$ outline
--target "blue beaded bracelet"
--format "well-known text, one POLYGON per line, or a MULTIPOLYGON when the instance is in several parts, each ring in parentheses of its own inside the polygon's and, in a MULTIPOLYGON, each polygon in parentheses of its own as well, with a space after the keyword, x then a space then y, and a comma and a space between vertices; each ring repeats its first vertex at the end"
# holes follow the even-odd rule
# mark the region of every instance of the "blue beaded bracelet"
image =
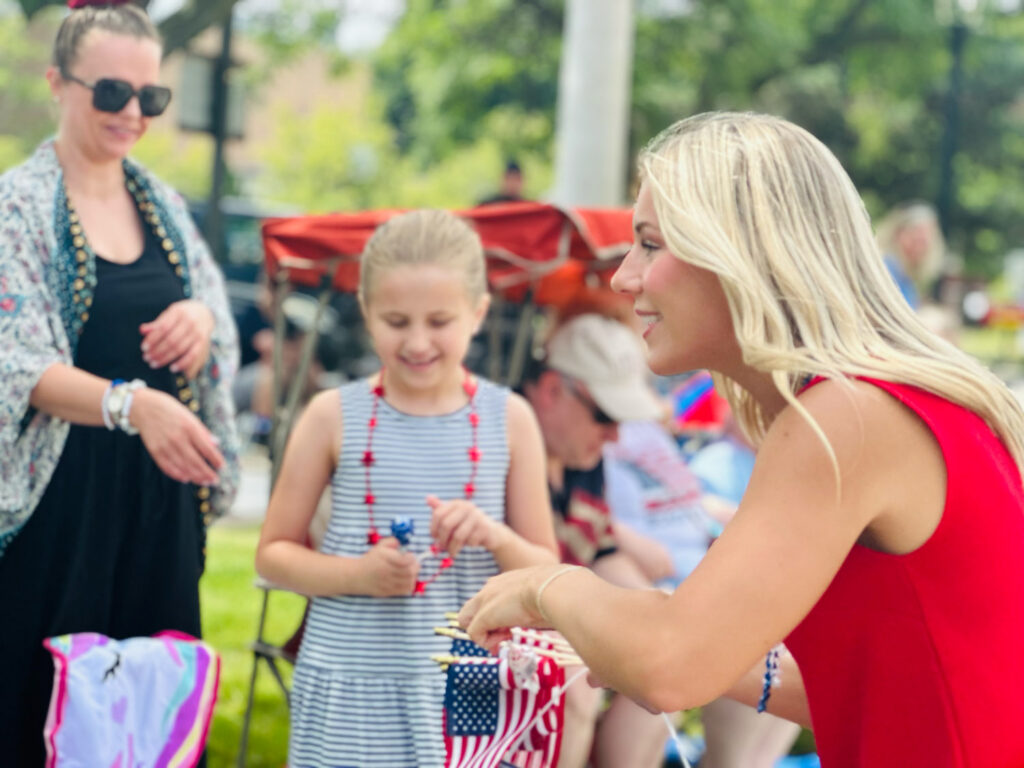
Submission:
POLYGON ((766 711, 768 701, 770 697, 772 687, 776 686, 780 683, 779 670, 779 660, 781 645, 777 645, 768 651, 765 662, 765 671, 762 692, 756 708, 757 712, 762 713, 766 711))

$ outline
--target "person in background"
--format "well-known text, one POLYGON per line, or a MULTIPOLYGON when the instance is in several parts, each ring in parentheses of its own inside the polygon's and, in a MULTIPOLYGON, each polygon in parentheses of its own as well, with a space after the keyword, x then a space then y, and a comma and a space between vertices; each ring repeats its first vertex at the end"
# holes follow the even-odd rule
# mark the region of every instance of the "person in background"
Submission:
POLYGON ((932 284, 941 272, 945 255, 945 244, 934 207, 922 201, 908 201, 894 207, 880 222, 877 229, 877 239, 887 267, 904 297, 913 309, 919 309, 931 293, 932 284))
POLYGON ((230 385, 238 360, 237 337, 220 274, 178 194, 126 156, 171 99, 171 91, 160 83, 161 41, 152 23, 139 7, 76 1, 58 31, 47 81, 59 114, 56 138, 44 141, 28 161, 0 176, 0 612, 0 651, 7 666, 0 692, 0 731, 5 765, 42 766, 44 758, 43 727, 55 671, 42 639, 73 632, 96 632, 120 639, 171 629, 200 636, 199 579, 204 567, 205 526, 231 504, 237 476, 237 447, 230 385))
POLYGON ((634 214, 634 243, 612 280, 612 287, 630 295, 642 320, 649 367, 659 375, 708 368, 758 453, 740 508, 702 561, 674 592, 618 589, 583 569, 563 565, 525 569, 493 578, 460 612, 459 621, 476 641, 493 648, 515 625, 555 629, 563 634, 598 680, 660 711, 699 706, 724 694, 813 728, 822 767, 887 765, 1024 766, 1024 701, 1016 683, 1024 678, 1024 492, 1024 411, 998 377, 923 326, 899 292, 883 263, 863 204, 850 178, 825 146, 800 127, 776 117, 746 113, 708 113, 680 121, 658 135, 639 156, 641 182, 634 214), (776 648, 784 640, 792 658, 776 648))
POLYGON ((479 201, 477 205, 486 205, 500 203, 521 201, 525 199, 523 195, 523 177, 521 168, 517 160, 511 159, 506 162, 499 191, 479 201))
MULTIPOLYGON (((619 550, 606 498, 602 453, 605 445, 617 439, 619 421, 658 418, 662 412, 661 404, 646 385, 642 351, 634 334, 617 321, 595 314, 580 314, 557 326, 546 344, 544 357, 529 362, 520 388, 538 417, 544 441, 548 482, 562 562, 584 566, 613 584, 648 589, 653 585, 628 555, 619 550)), ((606 712, 600 713, 603 696, 580 681, 568 689, 560 768, 582 768, 590 759, 597 768, 660 766, 665 738, 665 724, 624 696, 614 696, 606 712)))

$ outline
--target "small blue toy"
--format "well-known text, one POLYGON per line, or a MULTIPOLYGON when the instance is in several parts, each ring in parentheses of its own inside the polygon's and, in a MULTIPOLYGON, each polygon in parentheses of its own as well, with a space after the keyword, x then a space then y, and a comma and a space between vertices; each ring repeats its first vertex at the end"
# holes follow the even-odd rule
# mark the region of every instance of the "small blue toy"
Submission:
POLYGON ((414 523, 412 518, 408 516, 398 516, 393 519, 391 523, 391 533, 398 541, 403 546, 407 546, 414 531, 414 523))

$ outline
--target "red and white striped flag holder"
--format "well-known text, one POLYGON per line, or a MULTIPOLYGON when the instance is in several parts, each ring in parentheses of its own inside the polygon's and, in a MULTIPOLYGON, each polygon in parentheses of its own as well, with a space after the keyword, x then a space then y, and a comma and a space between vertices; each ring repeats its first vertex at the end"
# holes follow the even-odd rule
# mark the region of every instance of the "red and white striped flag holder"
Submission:
MULTIPOLYGON (((511 639, 501 643, 498 657, 475 644, 458 625, 454 614, 445 614, 450 626, 435 628, 434 633, 453 638, 451 653, 431 657, 447 674, 444 714, 446 754, 445 768, 553 768, 557 765, 564 717, 565 691, 588 671, 571 645, 559 633, 515 627, 511 631, 511 639), (565 678, 566 667, 578 668, 567 682, 565 678)), ((674 724, 667 713, 662 713, 670 735, 680 745, 674 724)), ((679 748, 684 768, 691 768, 679 748)))

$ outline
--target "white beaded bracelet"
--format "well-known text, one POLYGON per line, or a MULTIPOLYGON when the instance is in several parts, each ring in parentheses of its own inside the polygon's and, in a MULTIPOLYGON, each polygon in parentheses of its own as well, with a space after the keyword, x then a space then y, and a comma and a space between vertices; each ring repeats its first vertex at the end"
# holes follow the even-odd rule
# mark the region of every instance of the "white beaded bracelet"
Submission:
POLYGON ((123 380, 115 379, 110 382, 103 395, 101 401, 101 411, 103 422, 106 428, 111 431, 115 429, 116 425, 112 419, 109 410, 109 401, 110 395, 114 387, 124 384, 123 380))
POLYGON ((535 599, 538 612, 544 620, 550 623, 550 619, 546 614, 543 609, 541 601, 543 593, 548 586, 559 577, 574 570, 578 570, 581 566, 577 565, 569 565, 550 575, 540 586, 537 591, 535 599))
POLYGON ((134 393, 140 389, 146 388, 146 383, 140 379, 135 379, 127 384, 128 393, 121 412, 119 422, 119 426, 127 435, 137 435, 140 431, 130 423, 130 415, 134 393))
POLYGON ((129 417, 133 396, 136 391, 146 387, 146 383, 140 379, 135 379, 129 382, 116 381, 109 387, 102 404, 104 422, 110 430, 116 426, 129 435, 137 435, 138 431, 130 422, 129 417))

